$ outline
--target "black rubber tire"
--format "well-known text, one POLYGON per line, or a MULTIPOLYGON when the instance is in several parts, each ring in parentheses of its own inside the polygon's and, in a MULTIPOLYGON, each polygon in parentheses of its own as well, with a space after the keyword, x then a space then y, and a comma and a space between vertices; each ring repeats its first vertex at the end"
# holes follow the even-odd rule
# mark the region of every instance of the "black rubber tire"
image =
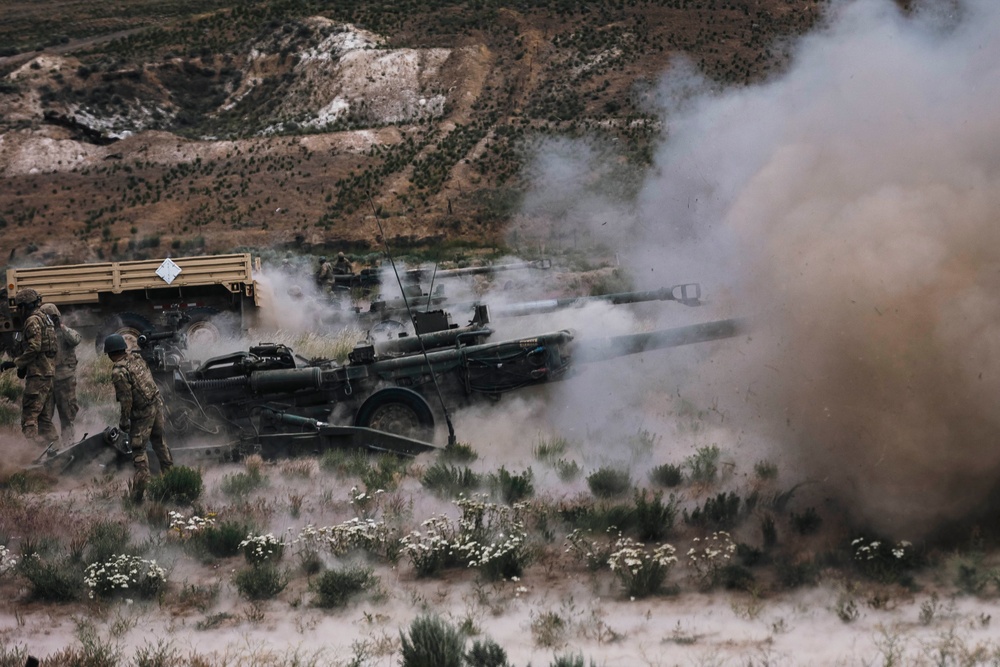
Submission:
POLYGON ((194 307, 185 311, 190 320, 184 325, 183 332, 187 337, 188 345, 195 346, 204 344, 211 345, 217 344, 226 338, 234 337, 238 332, 234 315, 228 312, 224 312, 212 307, 194 307))
POLYGON ((137 339, 142 333, 153 330, 151 322, 145 317, 136 313, 124 312, 107 318, 103 323, 95 340, 95 348, 98 354, 104 354, 103 345, 106 337, 116 333, 123 336, 131 349, 138 349, 137 339))
POLYGON ((391 387, 378 390, 364 401, 355 415, 354 425, 379 430, 420 440, 429 441, 433 438, 435 425, 434 415, 426 400, 418 393, 410 389, 399 387, 391 387))

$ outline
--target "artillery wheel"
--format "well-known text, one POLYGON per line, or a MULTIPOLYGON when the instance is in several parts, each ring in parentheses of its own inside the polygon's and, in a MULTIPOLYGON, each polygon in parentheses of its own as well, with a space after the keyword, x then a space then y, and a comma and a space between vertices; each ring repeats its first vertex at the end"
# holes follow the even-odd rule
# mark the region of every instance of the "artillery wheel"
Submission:
POLYGON ((186 313, 190 319, 183 330, 189 345, 196 347, 202 345, 215 345, 225 338, 233 336, 236 328, 232 313, 224 313, 215 308, 209 307, 195 307, 187 310, 186 313))
POLYGON ((95 349, 99 355, 103 354, 103 345, 106 337, 116 333, 122 335, 131 350, 138 349, 138 337, 144 332, 152 330, 152 325, 146 317, 132 312, 125 312, 110 317, 103 323, 95 340, 95 349))
POLYGON ((415 391, 400 387, 391 387, 378 390, 363 402, 355 417, 354 425, 421 440, 428 441, 433 437, 435 423, 433 414, 425 399, 415 391))

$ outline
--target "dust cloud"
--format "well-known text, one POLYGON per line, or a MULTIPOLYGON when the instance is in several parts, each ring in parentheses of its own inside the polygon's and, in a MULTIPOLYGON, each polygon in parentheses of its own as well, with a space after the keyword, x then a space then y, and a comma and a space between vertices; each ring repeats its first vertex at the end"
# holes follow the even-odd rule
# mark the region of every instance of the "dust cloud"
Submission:
MULTIPOLYGON (((718 312, 750 318, 752 331, 738 343, 711 346, 712 354, 671 359, 675 387, 725 412, 732 440, 761 438, 776 446, 783 466, 795 464, 860 521, 902 536, 921 535, 980 510, 1000 476, 1000 415, 994 406, 1000 391, 1000 226, 996 225, 1000 202, 1000 119, 994 111, 1000 96, 1000 5, 986 0, 919 4, 907 13, 887 0, 834 3, 823 28, 799 41, 785 73, 760 85, 719 92, 684 63, 674 63, 659 89, 665 138, 635 204, 614 217, 573 210, 566 218, 626 255, 640 284, 668 271, 703 283, 718 312)), ((625 396, 666 389, 651 379, 636 386, 617 385, 625 396)), ((550 184, 575 172, 563 165, 551 171, 550 184)), ((548 194, 538 207, 569 196, 548 194)))

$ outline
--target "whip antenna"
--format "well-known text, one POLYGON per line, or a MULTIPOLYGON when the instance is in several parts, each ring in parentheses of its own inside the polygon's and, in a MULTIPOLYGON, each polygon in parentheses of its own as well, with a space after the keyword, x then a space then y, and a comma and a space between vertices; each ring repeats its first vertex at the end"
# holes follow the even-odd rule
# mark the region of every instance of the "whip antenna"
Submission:
MULTIPOLYGON (((457 443, 456 436, 449 412, 445 404, 435 371, 430 362, 422 335, 416 332, 416 328, 414 325, 414 332, 420 344, 421 351, 430 373, 441 408, 443 412, 448 430, 448 446, 454 447, 457 443)), ((370 193, 366 194, 373 212, 389 262, 400 289, 409 320, 413 325, 414 319, 409 302, 388 243, 388 239, 381 224, 379 216, 370 193)))

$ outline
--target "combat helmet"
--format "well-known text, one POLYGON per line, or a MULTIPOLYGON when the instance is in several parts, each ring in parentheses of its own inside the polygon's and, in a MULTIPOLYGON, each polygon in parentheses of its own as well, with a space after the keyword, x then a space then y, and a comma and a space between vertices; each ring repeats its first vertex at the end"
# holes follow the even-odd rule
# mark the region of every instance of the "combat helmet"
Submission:
POLYGON ((123 336, 119 334, 111 334, 104 339, 104 350, 105 354, 111 354, 119 352, 125 352, 127 349, 127 344, 123 336))
POLYGON ((45 303, 40 307, 40 311, 53 318, 61 318, 61 314, 59 310, 55 304, 49 303, 45 303))
POLYGON ((41 296, 34 288, 23 288, 18 291, 15 297, 15 304, 19 306, 35 304, 41 300, 41 296))

